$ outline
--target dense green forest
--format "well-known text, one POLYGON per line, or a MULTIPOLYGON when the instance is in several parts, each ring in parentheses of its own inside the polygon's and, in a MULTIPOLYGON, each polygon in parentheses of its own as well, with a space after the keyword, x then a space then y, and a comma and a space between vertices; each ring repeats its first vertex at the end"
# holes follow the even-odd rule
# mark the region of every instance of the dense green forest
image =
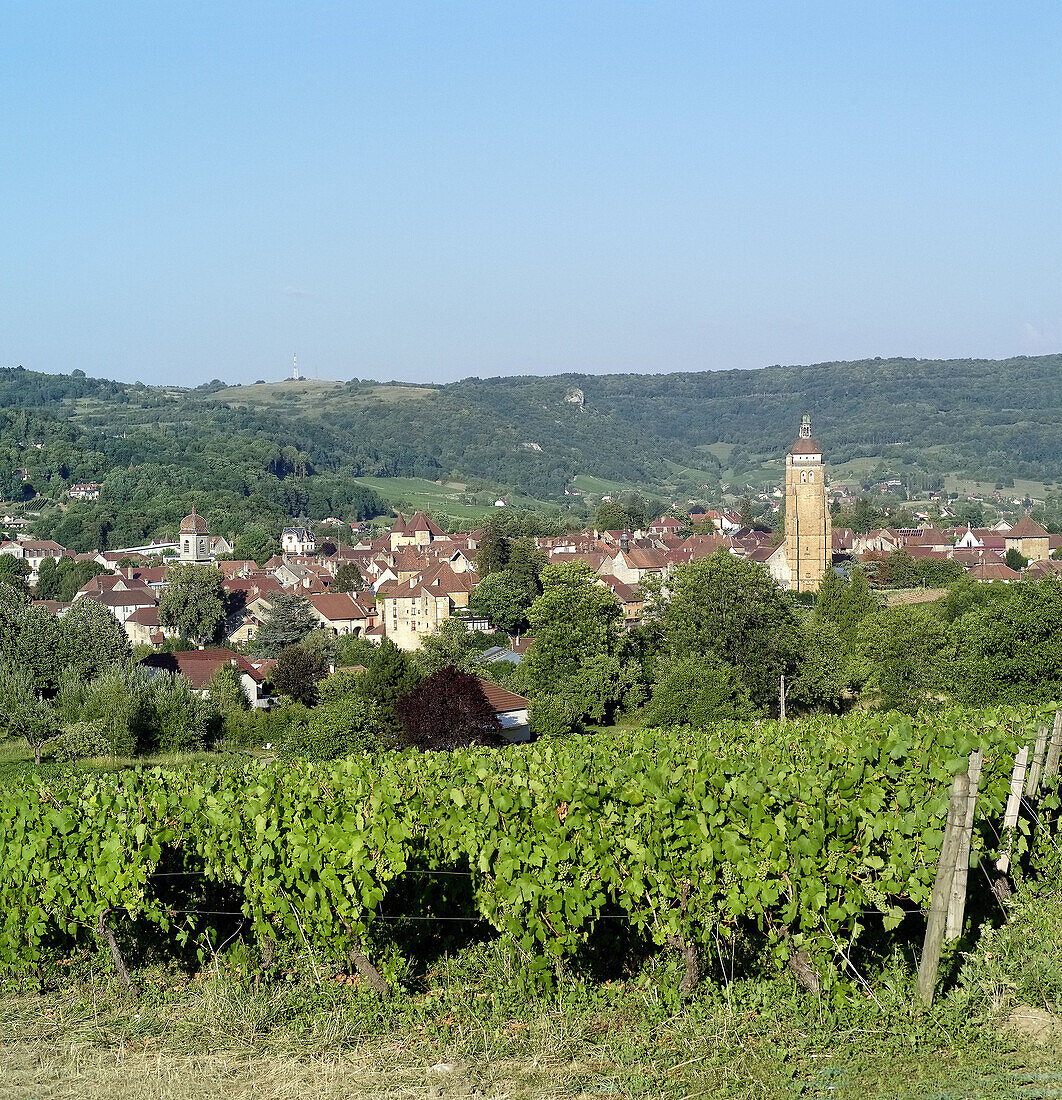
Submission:
POLYGON ((102 481, 102 500, 44 516, 37 530, 74 547, 128 544, 169 529, 194 499, 217 531, 238 533, 252 521, 270 531, 290 516, 361 518, 387 511, 382 501, 358 477, 451 479, 564 504, 580 514, 572 480, 581 475, 665 494, 711 495, 723 484, 767 477, 791 440, 801 412, 810 409, 830 467, 865 459, 867 472, 894 472, 911 485, 928 485, 948 473, 1005 485, 1015 477, 1054 483, 1062 466, 1062 355, 1002 360, 882 360, 690 374, 472 378, 440 387, 366 381, 281 383, 228 387, 218 380, 194 390, 90 379, 81 372, 51 376, 17 368, 0 369, 0 497, 8 501, 40 496, 58 501, 72 481, 102 481))

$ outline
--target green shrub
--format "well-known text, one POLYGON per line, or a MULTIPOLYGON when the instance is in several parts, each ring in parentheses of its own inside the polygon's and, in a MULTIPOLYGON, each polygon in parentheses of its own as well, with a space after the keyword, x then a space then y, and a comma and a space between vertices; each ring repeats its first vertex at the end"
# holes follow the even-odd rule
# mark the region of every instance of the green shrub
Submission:
POLYGON ((321 705, 310 711, 306 719, 292 726, 282 747, 286 754, 310 760, 327 760, 353 753, 367 752, 382 747, 383 730, 377 706, 369 700, 353 696, 347 696, 333 703, 321 705))
POLYGON ((529 705, 529 728, 536 737, 561 737, 569 735, 580 729, 580 708, 577 700, 565 693, 560 693, 539 695, 532 698, 529 705))
POLYGON ((183 676, 156 675, 150 680, 146 699, 147 729, 141 737, 141 747, 154 749, 163 753, 197 751, 205 746, 208 716, 208 705, 194 693, 188 681, 183 676))
POLYGON ((656 684, 652 698, 644 712, 644 719, 648 726, 671 727, 683 725, 704 726, 723 720, 750 718, 757 712, 745 688, 739 671, 712 657, 680 659, 670 664, 656 684))
POLYGON ((55 760, 63 762, 71 762, 78 759, 111 755, 113 738, 110 732, 98 722, 77 722, 66 726, 63 732, 49 742, 55 760))
POLYGON ((310 709, 299 703, 288 703, 266 710, 255 709, 236 714, 231 714, 226 721, 223 746, 229 749, 242 749, 258 747, 268 750, 279 749, 286 744, 293 729, 305 723, 311 714, 310 709))
POLYGON ((341 668, 333 672, 320 681, 317 686, 319 703, 328 704, 336 702, 348 696, 359 694, 360 690, 359 683, 364 673, 351 668, 341 668))

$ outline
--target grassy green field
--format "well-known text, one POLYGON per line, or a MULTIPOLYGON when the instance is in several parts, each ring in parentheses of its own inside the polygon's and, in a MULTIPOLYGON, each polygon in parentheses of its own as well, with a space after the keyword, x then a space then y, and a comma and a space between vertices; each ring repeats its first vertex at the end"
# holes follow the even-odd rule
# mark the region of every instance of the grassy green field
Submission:
POLYGON ((725 465, 736 445, 732 443, 724 442, 717 442, 704 445, 704 449, 708 451, 714 455, 725 465))
POLYGON ((870 458, 857 458, 844 463, 828 463, 828 475, 831 484, 836 486, 845 485, 857 487, 879 467, 882 460, 876 457, 870 458))
POLYGON ((633 483, 627 482, 614 481, 589 475, 580 474, 573 479, 572 486, 576 491, 597 499, 606 495, 614 495, 633 490, 638 491, 639 487, 633 483))
MULTIPOLYGON (((1042 501, 1050 492, 1057 492, 1057 486, 1042 482, 1019 478, 1014 478, 1013 483, 1000 491, 1005 501, 1014 498, 1023 499, 1027 496, 1034 501, 1042 501)), ((962 497, 969 495, 983 496, 987 500, 996 492, 996 483, 973 480, 956 475, 949 475, 944 478, 944 488, 946 492, 956 492, 962 497)))
POLYGON ((232 386, 208 395, 210 401, 221 401, 234 405, 280 408, 297 403, 301 412, 308 413, 319 411, 341 394, 344 404, 367 404, 381 401, 390 404, 401 404, 430 398, 437 392, 434 388, 414 385, 384 384, 357 391, 347 390, 342 382, 323 380, 303 379, 297 382, 289 380, 258 385, 232 386))
MULTIPOLYGON (((404 503, 412 508, 448 516, 458 521, 477 522, 497 511, 492 504, 468 504, 469 486, 461 482, 439 483, 425 479, 413 478, 362 477, 353 480, 372 489, 388 503, 404 503)), ((499 498, 504 499, 509 507, 531 510, 556 507, 542 500, 498 489, 499 498)))

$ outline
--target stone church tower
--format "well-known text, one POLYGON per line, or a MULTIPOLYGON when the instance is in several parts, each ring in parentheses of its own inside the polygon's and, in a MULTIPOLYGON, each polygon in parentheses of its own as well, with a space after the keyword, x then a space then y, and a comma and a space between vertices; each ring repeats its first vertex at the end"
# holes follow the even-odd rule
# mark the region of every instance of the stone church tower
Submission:
POLYGON ((828 507, 821 445, 812 437, 810 417, 806 412, 802 417, 799 435, 786 457, 785 514, 785 555, 790 575, 789 589, 796 592, 817 591, 821 577, 832 565, 832 543, 831 520, 828 507))
POLYGON ((203 517, 197 514, 194 507, 191 514, 184 518, 180 526, 179 540, 180 544, 180 558, 181 562, 198 563, 210 562, 210 541, 207 523, 203 517))

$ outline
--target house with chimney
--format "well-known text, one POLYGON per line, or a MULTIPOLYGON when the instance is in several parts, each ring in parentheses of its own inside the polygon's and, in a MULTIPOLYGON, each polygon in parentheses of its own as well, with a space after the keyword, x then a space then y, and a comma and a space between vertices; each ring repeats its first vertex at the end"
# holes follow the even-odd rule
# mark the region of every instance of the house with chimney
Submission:
POLYGON ((315 553, 317 546, 316 540, 308 524, 283 528, 281 539, 282 554, 307 555, 315 553))
POLYGON ((149 585, 139 580, 131 580, 120 574, 116 575, 101 574, 90 579, 74 596, 74 602, 86 598, 92 599, 109 609, 123 626, 138 611, 143 609, 157 610, 157 599, 156 594, 149 585))
POLYGON ((682 522, 672 516, 661 516, 652 522, 647 529, 647 533, 651 535, 676 535, 683 526, 682 522))
POLYGON ((70 486, 67 492, 69 498, 82 501, 88 500, 93 501, 100 499, 101 485, 97 483, 78 483, 70 486))
POLYGON ((244 693, 253 708, 264 709, 272 705, 274 699, 267 691, 268 676, 275 661, 252 661, 227 648, 209 648, 175 653, 153 653, 141 661, 141 665, 152 675, 164 674, 179 675, 187 679, 193 691, 202 697, 207 696, 210 683, 216 673, 227 665, 236 669, 244 693))
POLYGON ((598 576, 611 576, 629 586, 637 586, 648 576, 663 576, 667 566, 667 552, 656 548, 628 547, 621 546, 612 558, 603 561, 597 570, 598 576))
POLYGON ((630 629, 641 623, 644 611, 644 594, 640 587, 630 585, 611 575, 598 576, 597 583, 612 592, 620 606, 623 613, 623 620, 625 629, 630 629))

